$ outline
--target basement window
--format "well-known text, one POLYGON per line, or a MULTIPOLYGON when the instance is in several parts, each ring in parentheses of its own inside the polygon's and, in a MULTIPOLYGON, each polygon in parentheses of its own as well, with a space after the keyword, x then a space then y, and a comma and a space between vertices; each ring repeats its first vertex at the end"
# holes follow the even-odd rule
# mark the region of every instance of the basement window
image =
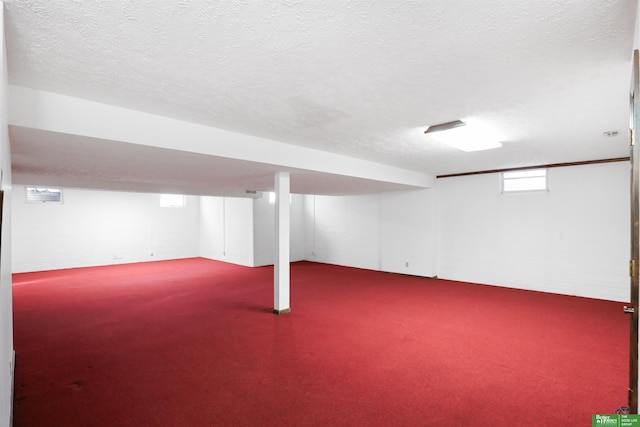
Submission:
POLYGON ((162 194, 160 198, 160 207, 186 207, 186 197, 183 195, 166 194, 162 194))
POLYGON ((25 187, 26 197, 26 202, 31 203, 62 203, 62 189, 56 188, 30 187, 25 187))
POLYGON ((502 172, 502 192, 505 193, 523 192, 536 191, 544 191, 548 190, 547 173, 547 169, 542 168, 540 169, 533 169, 502 172))
MULTIPOLYGON (((274 192, 268 192, 268 203, 271 204, 275 204, 276 202, 276 193, 274 192)), ((292 199, 293 193, 292 195, 290 192, 289 197, 290 204, 292 204, 292 199)))

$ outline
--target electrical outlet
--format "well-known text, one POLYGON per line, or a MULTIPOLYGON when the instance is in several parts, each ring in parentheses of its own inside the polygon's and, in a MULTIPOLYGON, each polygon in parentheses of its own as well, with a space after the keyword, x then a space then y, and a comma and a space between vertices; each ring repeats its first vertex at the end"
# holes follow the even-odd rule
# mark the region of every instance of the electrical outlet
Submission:
POLYGON ((408 268, 409 267, 409 263, 407 260, 405 263, 405 267, 408 268))

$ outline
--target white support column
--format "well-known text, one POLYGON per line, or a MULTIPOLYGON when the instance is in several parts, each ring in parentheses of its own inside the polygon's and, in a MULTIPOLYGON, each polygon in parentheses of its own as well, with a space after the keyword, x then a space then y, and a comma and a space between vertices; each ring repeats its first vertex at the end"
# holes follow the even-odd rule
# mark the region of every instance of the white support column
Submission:
POLYGON ((291 312, 290 305, 290 177, 288 172, 277 172, 275 175, 275 186, 276 200, 275 207, 276 211, 275 218, 275 235, 276 247, 274 263, 274 308, 273 312, 276 314, 283 314, 291 312))

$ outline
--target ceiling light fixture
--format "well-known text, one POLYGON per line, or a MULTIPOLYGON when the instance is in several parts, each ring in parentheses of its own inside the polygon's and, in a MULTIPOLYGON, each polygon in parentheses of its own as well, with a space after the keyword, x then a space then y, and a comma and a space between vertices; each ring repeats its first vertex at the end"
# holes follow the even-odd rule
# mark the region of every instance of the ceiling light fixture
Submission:
POLYGON ((458 149, 468 152, 498 148, 503 145, 497 141, 496 134, 481 123, 474 122, 467 126, 467 124, 461 120, 457 120, 449 122, 429 126, 424 133, 429 134, 439 132, 443 132, 431 137, 438 140, 443 143, 458 149))
POLYGON ((464 126, 467 124, 466 123, 460 120, 457 120, 453 121, 429 126, 424 132, 425 134, 454 129, 458 127, 464 126))

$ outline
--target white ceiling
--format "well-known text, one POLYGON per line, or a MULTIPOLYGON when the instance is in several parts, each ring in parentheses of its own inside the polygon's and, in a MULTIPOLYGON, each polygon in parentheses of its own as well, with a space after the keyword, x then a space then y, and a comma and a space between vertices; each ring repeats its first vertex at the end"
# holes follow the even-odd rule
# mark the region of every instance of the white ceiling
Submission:
MULTIPOLYGON (((339 0, 225 1, 174 1, 75 2, 42 0, 5 0, 5 26, 10 84, 108 104, 435 175, 626 156, 630 76, 637 0, 516 1, 512 0, 354 1, 339 0), (422 133, 428 125, 457 119, 481 121, 498 132, 503 148, 469 153, 450 148, 422 133), (602 136, 608 130, 620 130, 618 137, 602 136)), ((17 180, 85 187, 127 189, 124 182, 141 184, 130 189, 210 194, 217 185, 226 191, 269 187, 274 169, 267 164, 234 161, 179 152, 181 140, 175 143, 176 151, 117 142, 101 145, 101 140, 84 136, 59 134, 12 126, 13 171, 17 180), (51 168, 51 157, 64 160, 51 168)), ((402 187, 293 169, 292 186, 300 178, 297 191, 321 194, 381 191, 402 187)))

